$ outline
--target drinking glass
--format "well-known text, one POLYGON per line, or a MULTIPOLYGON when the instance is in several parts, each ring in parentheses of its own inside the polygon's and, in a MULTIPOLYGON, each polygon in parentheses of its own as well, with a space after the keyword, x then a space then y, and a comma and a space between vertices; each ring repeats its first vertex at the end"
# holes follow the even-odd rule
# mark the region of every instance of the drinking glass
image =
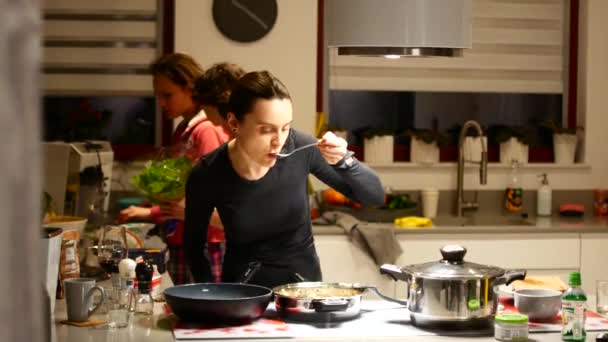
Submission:
POLYGON ((129 309, 132 301, 133 289, 129 288, 116 288, 106 289, 108 295, 107 302, 108 326, 114 328, 123 328, 128 326, 129 320, 129 309))
POLYGON ((598 280, 596 283, 596 309, 599 314, 606 316, 608 316, 608 280, 598 280))

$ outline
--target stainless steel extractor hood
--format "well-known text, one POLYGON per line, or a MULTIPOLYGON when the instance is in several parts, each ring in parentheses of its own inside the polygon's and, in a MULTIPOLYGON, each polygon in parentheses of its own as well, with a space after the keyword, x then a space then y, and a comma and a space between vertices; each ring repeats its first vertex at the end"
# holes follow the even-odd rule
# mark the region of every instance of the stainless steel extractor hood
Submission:
POLYGON ((383 56, 387 57, 408 56, 462 56, 463 49, 471 47, 471 0, 326 0, 326 33, 329 47, 338 47, 338 55, 383 56))

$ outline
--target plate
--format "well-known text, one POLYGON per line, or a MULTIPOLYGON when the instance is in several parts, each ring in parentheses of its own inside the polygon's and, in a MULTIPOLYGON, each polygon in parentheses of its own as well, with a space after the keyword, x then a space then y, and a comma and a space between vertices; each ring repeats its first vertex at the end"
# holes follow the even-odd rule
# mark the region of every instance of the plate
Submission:
MULTIPOLYGON (((127 247, 131 249, 134 248, 144 248, 144 245, 141 239, 134 233, 127 229, 126 230, 127 247)), ((113 228, 109 230, 104 238, 104 240, 122 241, 123 239, 121 231, 123 230, 119 227, 113 228)))

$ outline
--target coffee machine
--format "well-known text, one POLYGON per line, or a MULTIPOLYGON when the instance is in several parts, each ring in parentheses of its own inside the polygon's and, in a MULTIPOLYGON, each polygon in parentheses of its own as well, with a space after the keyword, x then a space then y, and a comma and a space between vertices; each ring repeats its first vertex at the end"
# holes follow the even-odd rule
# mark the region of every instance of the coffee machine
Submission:
POLYGON ((53 208, 57 215, 90 217, 91 212, 108 212, 113 160, 114 155, 109 141, 63 142, 43 142, 44 162, 44 190, 50 194, 53 200, 53 208))

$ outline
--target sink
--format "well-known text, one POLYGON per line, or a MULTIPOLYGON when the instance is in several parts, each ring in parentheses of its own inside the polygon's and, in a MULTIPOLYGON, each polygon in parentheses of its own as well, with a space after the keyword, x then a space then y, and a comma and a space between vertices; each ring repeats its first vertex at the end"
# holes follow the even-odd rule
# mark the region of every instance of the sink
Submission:
POLYGON ((536 226, 533 221, 519 217, 489 216, 473 216, 467 217, 446 216, 442 217, 438 217, 433 220, 434 225, 438 227, 445 226, 458 226, 462 227, 467 226, 489 226, 487 227, 496 226, 536 226))

